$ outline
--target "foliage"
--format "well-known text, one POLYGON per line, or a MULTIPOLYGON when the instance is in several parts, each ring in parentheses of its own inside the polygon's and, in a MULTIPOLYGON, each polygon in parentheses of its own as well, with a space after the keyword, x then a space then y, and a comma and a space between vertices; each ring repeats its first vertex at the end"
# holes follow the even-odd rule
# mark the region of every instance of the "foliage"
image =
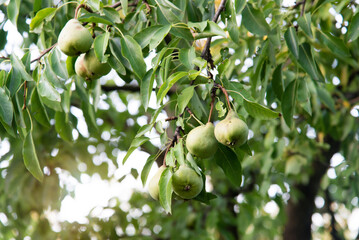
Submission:
MULTIPOLYGON (((6 216, 6 222, 0 221, 0 239, 22 239, 26 236, 36 239, 114 239, 132 236, 139 239, 267 239, 274 239, 283 234, 289 240, 288 226, 296 219, 288 218, 291 208, 307 201, 313 206, 300 211, 308 211, 309 223, 314 212, 333 214, 339 212, 339 207, 330 206, 333 201, 349 211, 358 206, 359 132, 357 103, 359 94, 358 61, 359 53, 357 4, 352 1, 302 1, 288 8, 279 0, 248 1, 240 0, 217 1, 147 0, 114 2, 110 0, 62 1, 14 0, 1 2, 0 9, 5 18, 0 25, 0 138, 10 143, 10 150, 0 158, 0 213, 6 216), (130 155, 138 148, 150 154, 141 174, 133 170, 128 177, 140 178, 145 183, 153 163, 161 164, 164 158, 170 169, 164 172, 160 181, 160 202, 152 201, 147 193, 134 192, 129 202, 130 207, 126 210, 117 199, 110 200, 106 209, 112 209, 114 213, 106 220, 89 215, 87 224, 61 222, 59 232, 50 224, 46 211, 57 211, 64 197, 73 193, 59 180, 61 175, 71 176, 81 182, 81 174, 98 174, 105 180, 114 179, 109 167, 121 168, 130 159, 130 155), (209 159, 199 159, 187 153, 184 142, 189 131, 210 119, 216 122, 222 120, 232 107, 250 128, 250 138, 245 144, 234 149, 220 145, 216 154, 209 159), (88 81, 76 75, 74 65, 77 57, 66 57, 55 44, 61 30, 74 15, 95 37, 93 46, 96 57, 102 63, 109 63, 114 72, 104 78, 88 81), (207 186, 194 200, 184 201, 172 194, 171 180, 172 172, 185 162, 201 174, 207 186), (9 21, 23 37, 22 54, 6 49, 9 21), (340 153, 344 159, 338 166, 329 165, 334 153, 340 153), (314 200, 315 195, 325 199, 325 206, 315 208, 314 200), (267 204, 278 207, 278 213, 272 215, 266 211, 267 204), (34 46, 43 51, 37 59, 31 50, 34 46), (329 168, 336 172, 336 178, 330 178, 325 174, 329 168), (119 158, 121 150, 127 152, 123 159, 119 158), (274 194, 269 189, 278 189, 274 194)), ((313 235, 330 234, 345 237, 349 236, 348 228, 333 222, 316 229, 313 235)))

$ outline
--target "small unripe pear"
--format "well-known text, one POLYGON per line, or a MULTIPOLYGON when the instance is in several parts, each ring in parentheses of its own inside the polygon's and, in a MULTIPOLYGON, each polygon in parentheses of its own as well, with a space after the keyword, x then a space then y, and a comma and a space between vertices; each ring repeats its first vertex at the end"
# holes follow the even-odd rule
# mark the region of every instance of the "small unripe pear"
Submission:
POLYGON ((197 174, 195 170, 190 167, 185 165, 181 165, 178 170, 174 173, 172 177, 172 181, 173 191, 180 197, 184 199, 191 199, 196 197, 202 191, 203 187, 203 180, 201 176, 197 174))
POLYGON ((86 79, 86 78, 91 75, 90 74, 85 65, 84 58, 85 55, 84 54, 80 55, 77 59, 75 63, 75 70, 76 74, 86 79))
POLYGON ((214 125, 210 122, 205 125, 202 125, 195 128, 191 130, 188 134, 186 142, 186 146, 189 152, 193 155, 202 158, 207 158, 213 155, 217 151, 218 145, 217 141, 214 134, 214 125))
POLYGON ((153 199, 158 200, 159 198, 159 182, 161 175, 166 168, 165 166, 161 166, 156 173, 152 178, 149 183, 148 189, 149 191, 149 193, 153 199))
POLYGON ((78 57, 75 63, 75 68, 76 74, 88 80, 96 79, 101 77, 102 76, 108 74, 111 70, 111 66, 107 63, 100 63, 100 62, 97 58, 93 49, 90 50, 90 51, 78 57))
POLYGON ((86 52, 90 49, 93 42, 92 36, 88 29, 82 26, 82 24, 76 19, 69 20, 61 31, 58 38, 58 43, 60 50, 64 53, 69 56, 76 56, 86 52))
POLYGON ((215 136, 218 141, 219 142, 227 146, 231 147, 235 147, 243 145, 247 140, 248 136, 248 127, 245 122, 240 119, 235 111, 231 109, 228 113, 225 119, 219 122, 215 127, 215 136))

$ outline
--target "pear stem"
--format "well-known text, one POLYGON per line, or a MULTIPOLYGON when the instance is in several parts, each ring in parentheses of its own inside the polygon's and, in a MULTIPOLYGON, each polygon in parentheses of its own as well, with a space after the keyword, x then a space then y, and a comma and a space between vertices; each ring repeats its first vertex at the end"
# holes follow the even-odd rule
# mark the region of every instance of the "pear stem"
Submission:
POLYGON ((213 87, 211 91, 211 99, 210 108, 209 117, 207 123, 211 122, 211 118, 214 106, 215 99, 216 95, 216 87, 213 87))
POLYGON ((229 99, 228 93, 226 89, 224 87, 217 83, 214 83, 214 87, 219 88, 224 94, 226 98, 227 102, 227 103, 229 110, 233 110, 232 109, 229 99))
POLYGON ((74 18, 76 19, 78 18, 78 14, 80 9, 83 8, 87 11, 91 13, 93 13, 93 11, 90 7, 85 4, 81 4, 77 6, 75 11, 75 15, 74 18))

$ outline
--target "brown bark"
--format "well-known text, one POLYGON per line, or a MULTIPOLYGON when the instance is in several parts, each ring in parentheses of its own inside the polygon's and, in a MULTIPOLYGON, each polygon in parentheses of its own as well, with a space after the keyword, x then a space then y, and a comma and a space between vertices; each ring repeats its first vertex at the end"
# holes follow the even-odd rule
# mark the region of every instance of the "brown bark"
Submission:
POLYGON ((287 222, 285 226, 283 238, 285 240, 304 240, 311 239, 311 218, 314 211, 315 204, 314 200, 318 192, 320 186, 320 182, 323 176, 327 171, 330 164, 330 160, 335 153, 339 151, 340 147, 340 143, 331 138, 327 138, 326 141, 330 146, 328 150, 324 150, 319 153, 313 161, 312 165, 313 173, 308 183, 306 184, 296 184, 292 187, 291 191, 297 193, 297 201, 293 200, 293 195, 289 200, 286 208, 287 222))

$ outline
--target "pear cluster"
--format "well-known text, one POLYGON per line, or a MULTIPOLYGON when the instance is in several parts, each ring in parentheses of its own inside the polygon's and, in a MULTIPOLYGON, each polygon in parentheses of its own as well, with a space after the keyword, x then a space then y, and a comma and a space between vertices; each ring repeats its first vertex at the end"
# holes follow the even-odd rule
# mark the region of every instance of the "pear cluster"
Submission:
POLYGON ((77 19, 70 19, 61 31, 58 38, 58 45, 61 51, 68 56, 75 57, 73 56, 78 56, 78 57, 75 63, 75 70, 76 74, 88 80, 96 79, 109 73, 111 69, 110 65, 107 63, 101 63, 96 56, 94 49, 90 49, 93 43, 93 39, 91 34, 89 30, 83 26, 77 19))
MULTIPOLYGON (((234 110, 230 109, 226 117, 214 127, 213 123, 209 122, 205 125, 198 126, 190 131, 187 136, 186 143, 186 147, 189 153, 199 158, 208 158, 212 156, 216 153, 218 146, 218 142, 229 147, 235 147, 243 145, 247 141, 248 135, 248 128, 245 122, 239 118, 237 114, 234 110)), ((178 169, 172 174, 172 187, 175 194, 183 199, 192 199, 199 195, 202 190, 204 185, 202 176, 197 173, 194 169, 187 165, 180 165, 178 169)), ((149 193, 153 199, 158 200, 159 198, 159 182, 162 174, 166 167, 167 166, 161 166, 153 177, 149 183, 149 193)))
MULTIPOLYGON (((190 167, 186 165, 181 165, 174 173, 172 177, 172 185, 174 193, 179 197, 183 199, 192 199, 199 195, 203 188, 204 183, 201 175, 197 174, 195 170, 190 167)), ((163 172, 166 168, 165 166, 161 166, 156 173, 152 178, 149 183, 149 192, 152 198, 159 201, 159 183, 161 176, 163 172)))
POLYGON ((190 131, 187 137, 186 144, 187 149, 191 154, 200 158, 207 158, 211 156, 216 152, 218 147, 217 142, 218 142, 229 147, 237 147, 243 145, 247 141, 248 135, 248 127, 244 121, 240 119, 235 111, 231 109, 228 113, 225 119, 221 120, 215 127, 210 122, 205 125, 200 126, 195 128, 190 131))

